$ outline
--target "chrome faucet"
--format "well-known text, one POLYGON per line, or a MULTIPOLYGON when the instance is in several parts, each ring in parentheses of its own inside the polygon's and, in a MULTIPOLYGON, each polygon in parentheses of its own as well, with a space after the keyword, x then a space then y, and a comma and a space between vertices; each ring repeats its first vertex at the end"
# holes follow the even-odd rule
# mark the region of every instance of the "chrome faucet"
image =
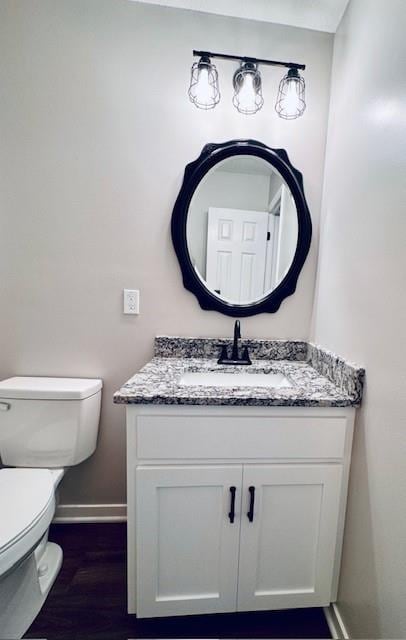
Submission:
POLYGON ((247 346, 244 347, 241 357, 239 356, 238 341, 241 337, 240 321, 236 319, 234 326, 234 335, 231 358, 228 357, 228 352, 226 344, 222 346, 221 351, 220 357, 218 360, 218 364, 239 365, 251 365, 252 363, 249 355, 247 346))

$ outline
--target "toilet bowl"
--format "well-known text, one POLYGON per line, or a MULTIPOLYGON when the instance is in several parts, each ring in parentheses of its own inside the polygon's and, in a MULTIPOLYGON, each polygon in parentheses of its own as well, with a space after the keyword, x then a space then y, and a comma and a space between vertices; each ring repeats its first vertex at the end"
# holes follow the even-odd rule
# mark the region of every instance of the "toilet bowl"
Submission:
POLYGON ((48 540, 48 531, 56 509, 56 489, 65 472, 64 466, 72 466, 91 456, 96 446, 99 418, 102 381, 83 379, 16 377, 0 382, 0 453, 3 465, 11 465, 0 469, 0 638, 21 638, 38 614, 54 582, 62 563, 62 548, 48 540))
POLYGON ((40 609, 59 571, 62 561, 62 549, 57 545, 47 541, 49 527, 55 512, 55 489, 63 473, 62 469, 57 475, 46 469, 0 469, 0 626, 2 637, 17 638, 21 636, 32 622, 40 609))
POLYGON ((53 478, 48 470, 38 469, 2 469, 0 473, 0 512, 1 516, 0 539, 0 578, 27 555, 39 542, 47 530, 53 517, 55 509, 55 499, 53 478))

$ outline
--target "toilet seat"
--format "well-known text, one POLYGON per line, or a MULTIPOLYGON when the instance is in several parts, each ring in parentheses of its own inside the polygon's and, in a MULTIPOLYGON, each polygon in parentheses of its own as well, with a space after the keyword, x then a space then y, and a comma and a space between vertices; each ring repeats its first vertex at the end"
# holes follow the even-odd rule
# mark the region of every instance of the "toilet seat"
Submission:
POLYGON ((0 577, 26 556, 38 543, 50 525, 55 511, 54 480, 52 473, 47 469, 18 469, 0 469, 0 577))

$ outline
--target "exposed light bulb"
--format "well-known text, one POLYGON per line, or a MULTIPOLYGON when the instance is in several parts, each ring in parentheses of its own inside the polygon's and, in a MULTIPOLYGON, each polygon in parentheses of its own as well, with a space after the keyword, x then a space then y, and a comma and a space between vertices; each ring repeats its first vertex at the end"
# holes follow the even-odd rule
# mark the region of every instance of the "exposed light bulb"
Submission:
POLYGON ((284 106, 287 113, 292 115, 296 113, 300 106, 300 99, 298 93, 298 86, 296 80, 290 80, 288 83, 288 87, 286 96, 284 100, 284 106))
POLYGON ((199 78, 195 89, 196 93, 196 101, 201 104, 210 104, 212 95, 212 87, 210 87, 207 67, 204 67, 199 70, 199 78))
POLYGON ((260 73, 257 69, 255 64, 247 62, 241 64, 240 68, 235 72, 233 80, 233 84, 235 92, 233 98, 233 103, 239 112, 248 115, 256 113, 263 106, 264 100, 262 94, 262 82, 260 73))
POLYGON ((301 116, 306 108, 305 99, 305 83, 303 79, 296 68, 291 68, 280 82, 278 94, 275 109, 280 117, 286 119, 294 119, 301 116))
POLYGON ((211 64, 210 59, 206 57, 202 57, 199 62, 193 64, 191 72, 191 81, 188 94, 191 101, 198 108, 207 110, 215 107, 218 103, 220 99, 220 94, 218 82, 218 74, 215 66, 211 64))
POLYGON ((255 108, 255 101, 256 95, 253 83, 253 78, 251 74, 246 75, 243 83, 238 95, 239 104, 239 108, 243 111, 249 111, 253 110, 253 104, 255 108))

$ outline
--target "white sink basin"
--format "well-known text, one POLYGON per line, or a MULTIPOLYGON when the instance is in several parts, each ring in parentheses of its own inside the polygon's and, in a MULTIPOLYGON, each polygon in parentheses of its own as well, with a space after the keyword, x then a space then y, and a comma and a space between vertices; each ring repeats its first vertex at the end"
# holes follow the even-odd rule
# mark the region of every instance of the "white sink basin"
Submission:
POLYGON ((282 373, 274 372, 265 373, 261 372, 254 372, 250 373, 246 372, 233 373, 221 371, 207 371, 203 372, 185 372, 178 383, 183 386, 225 387, 262 387, 281 388, 292 387, 291 383, 282 373))

